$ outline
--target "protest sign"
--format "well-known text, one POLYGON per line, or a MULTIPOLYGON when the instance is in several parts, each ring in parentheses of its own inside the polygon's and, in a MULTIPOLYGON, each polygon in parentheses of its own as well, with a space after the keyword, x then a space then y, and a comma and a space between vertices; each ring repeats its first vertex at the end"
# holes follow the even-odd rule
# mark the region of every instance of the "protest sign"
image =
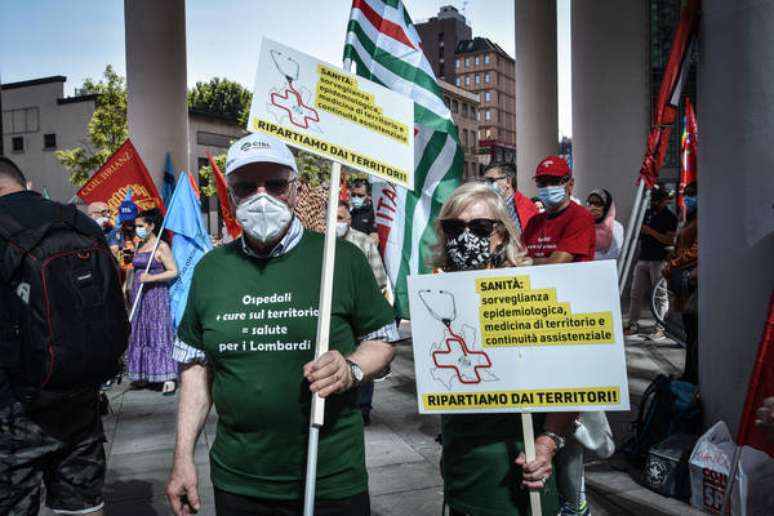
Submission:
POLYGON ((408 282, 419 412, 424 413, 546 412, 629 410, 629 400, 625 355, 615 261, 596 262, 410 276, 408 282))
POLYGON ((253 97, 247 130, 269 134, 291 145, 319 155, 413 190, 414 151, 413 103, 410 99, 365 79, 318 60, 267 38, 263 38, 260 50, 253 97))

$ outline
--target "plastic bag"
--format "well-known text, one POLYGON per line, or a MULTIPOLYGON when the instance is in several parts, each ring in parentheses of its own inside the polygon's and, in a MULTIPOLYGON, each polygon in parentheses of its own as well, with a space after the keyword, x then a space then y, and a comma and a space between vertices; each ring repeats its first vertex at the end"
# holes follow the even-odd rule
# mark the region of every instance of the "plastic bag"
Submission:
POLYGON ((611 457, 615 451, 615 444, 613 438, 612 431, 604 412, 585 412, 581 413, 578 419, 578 425, 574 433, 573 437, 587 449, 596 453, 597 456, 603 459, 611 457))
POLYGON ((714 514, 719 514, 722 508, 725 491, 735 448, 735 444, 732 439, 726 424, 721 421, 714 425, 704 434, 699 438, 690 457, 689 463, 691 492, 691 505, 696 508, 714 514))
MULTIPOLYGON (((718 515, 721 509, 736 446, 725 423, 721 421, 715 424, 698 440, 690 459, 691 497, 691 505, 697 508, 718 515)), ((731 515, 736 516, 774 516, 774 459, 762 451, 745 446, 741 451, 731 503, 731 515)))

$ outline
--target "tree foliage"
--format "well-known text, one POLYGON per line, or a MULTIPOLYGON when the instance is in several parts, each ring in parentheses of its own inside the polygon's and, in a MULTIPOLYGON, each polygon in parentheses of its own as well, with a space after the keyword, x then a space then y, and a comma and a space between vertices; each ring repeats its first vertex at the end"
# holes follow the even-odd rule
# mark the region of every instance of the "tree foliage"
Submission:
POLYGON ((128 137, 126 84, 124 78, 118 75, 109 64, 102 75, 104 79, 97 82, 86 78, 80 91, 82 95, 97 94, 96 107, 88 125, 88 142, 83 142, 82 146, 54 152, 57 158, 70 174, 70 181, 77 186, 82 186, 97 169, 109 158, 128 137))
POLYGON ((190 108, 196 110, 224 117, 233 121, 244 127, 248 119, 250 106, 252 101, 252 93, 237 82, 215 77, 208 82, 199 81, 188 93, 188 103, 190 108))

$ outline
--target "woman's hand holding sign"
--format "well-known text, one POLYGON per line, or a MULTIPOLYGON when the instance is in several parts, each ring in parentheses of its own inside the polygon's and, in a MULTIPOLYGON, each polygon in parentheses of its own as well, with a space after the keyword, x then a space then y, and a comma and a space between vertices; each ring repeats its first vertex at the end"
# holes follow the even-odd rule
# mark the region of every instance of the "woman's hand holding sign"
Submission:
POLYGON ((535 440, 535 461, 527 462, 525 453, 521 452, 514 463, 522 468, 522 487, 529 489, 543 489, 552 473, 552 460, 557 450, 557 446, 553 440, 545 435, 540 435, 535 440))

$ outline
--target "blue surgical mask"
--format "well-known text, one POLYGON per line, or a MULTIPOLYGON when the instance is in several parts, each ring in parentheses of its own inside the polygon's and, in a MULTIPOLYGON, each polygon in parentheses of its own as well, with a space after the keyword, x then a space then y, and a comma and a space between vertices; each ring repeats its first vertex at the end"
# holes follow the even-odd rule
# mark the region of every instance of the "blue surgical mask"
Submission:
POLYGON ((692 213, 696 211, 697 207, 697 196, 684 196, 683 200, 687 213, 692 213))
POLYGON ((144 240, 147 238, 148 234, 147 228, 143 227, 137 227, 135 232, 138 237, 142 240, 144 240))
POLYGON ((558 207, 566 200, 566 193, 564 185, 558 185, 556 186, 546 186, 538 189, 538 196, 545 207, 549 209, 558 207))
POLYGON ((358 209, 364 206, 365 202, 365 197, 352 196, 351 199, 351 204, 353 209, 358 209))

